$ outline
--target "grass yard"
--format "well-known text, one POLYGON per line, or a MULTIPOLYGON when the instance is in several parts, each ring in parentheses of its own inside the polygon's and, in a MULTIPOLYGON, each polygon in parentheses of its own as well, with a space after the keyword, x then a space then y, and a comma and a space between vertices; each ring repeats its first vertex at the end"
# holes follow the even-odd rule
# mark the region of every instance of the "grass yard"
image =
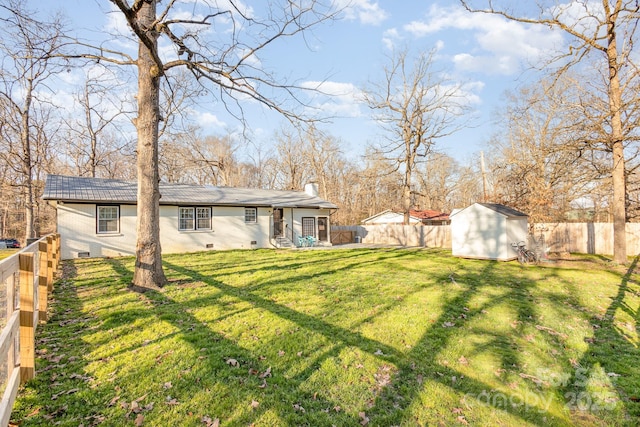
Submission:
POLYGON ((64 264, 66 277, 55 286, 50 322, 40 327, 37 338, 37 377, 21 389, 11 420, 21 426, 122 426, 362 426, 472 425, 477 426, 608 426, 637 425, 640 421, 640 269, 617 267, 598 257, 574 256, 569 262, 524 268, 516 263, 455 259, 447 251, 430 249, 342 249, 322 251, 285 251, 271 250, 212 252, 164 256, 169 283, 162 292, 134 293, 128 289, 134 262, 133 258, 76 260, 64 264))
POLYGON ((19 251, 19 249, 0 249, 0 260, 7 258, 15 253, 19 251))

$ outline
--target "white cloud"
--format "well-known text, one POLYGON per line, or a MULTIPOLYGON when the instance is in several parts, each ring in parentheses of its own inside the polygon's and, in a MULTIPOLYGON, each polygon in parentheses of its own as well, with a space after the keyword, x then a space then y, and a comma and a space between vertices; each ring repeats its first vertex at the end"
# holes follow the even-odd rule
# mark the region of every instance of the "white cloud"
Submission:
POLYGON ((302 87, 317 91, 313 93, 311 105, 315 110, 319 110, 323 116, 350 117, 361 117, 360 105, 362 97, 361 92, 356 86, 350 83, 333 82, 327 81, 322 82, 316 81, 309 81, 302 84, 302 87))
POLYGON ((370 25, 378 25, 380 24, 389 17, 388 13, 380 7, 378 3, 370 0, 335 0, 336 7, 344 10, 345 17, 350 20, 358 20, 360 23, 370 25))
POLYGON ((390 50, 393 50, 398 42, 402 40, 402 38, 398 32, 397 28, 391 28, 384 31, 382 41, 386 48, 390 50))
POLYGON ((430 8, 426 20, 420 21, 413 21, 403 26, 403 30, 416 38, 423 37, 448 30, 458 30, 457 38, 464 40, 460 31, 471 31, 477 43, 474 51, 460 53, 453 56, 453 62, 460 70, 473 71, 481 71, 491 74, 502 74, 507 75, 519 72, 521 63, 525 62, 534 63, 554 52, 562 45, 563 39, 560 33, 543 26, 528 25, 506 19, 498 15, 470 13, 459 7, 449 7, 445 8, 435 5, 430 8))
POLYGON ((218 132, 226 128, 226 123, 218 118, 216 115, 208 112, 200 111, 196 110, 192 110, 191 115, 195 122, 199 125, 201 129, 206 131, 213 132, 213 131, 218 132))

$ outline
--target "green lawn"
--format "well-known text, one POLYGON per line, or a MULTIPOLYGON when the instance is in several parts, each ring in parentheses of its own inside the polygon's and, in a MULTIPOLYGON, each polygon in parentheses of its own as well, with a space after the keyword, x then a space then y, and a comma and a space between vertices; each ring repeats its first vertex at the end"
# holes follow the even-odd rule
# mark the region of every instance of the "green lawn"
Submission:
POLYGON ((7 258, 17 252, 20 249, 0 249, 0 260, 7 258))
POLYGON ((135 293, 128 289, 134 262, 131 258, 73 261, 64 264, 66 277, 55 286, 50 321, 39 329, 37 340, 37 377, 22 388, 11 419, 22 426, 43 425, 248 426, 471 425, 475 426, 572 425, 637 425, 640 419, 640 271, 615 266, 600 257, 574 256, 571 261, 526 268, 515 263, 457 259, 447 251, 430 249, 328 250, 324 251, 284 251, 272 250, 213 252, 165 256, 165 268, 170 282, 161 292, 135 293))

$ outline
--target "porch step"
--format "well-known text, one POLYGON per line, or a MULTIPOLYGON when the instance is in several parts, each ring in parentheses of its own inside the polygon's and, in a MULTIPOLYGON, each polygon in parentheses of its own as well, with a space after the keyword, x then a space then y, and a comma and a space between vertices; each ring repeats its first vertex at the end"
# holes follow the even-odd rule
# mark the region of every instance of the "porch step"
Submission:
POLYGON ((291 240, 285 237, 277 237, 276 240, 276 247, 281 248, 294 248, 295 246, 291 240))

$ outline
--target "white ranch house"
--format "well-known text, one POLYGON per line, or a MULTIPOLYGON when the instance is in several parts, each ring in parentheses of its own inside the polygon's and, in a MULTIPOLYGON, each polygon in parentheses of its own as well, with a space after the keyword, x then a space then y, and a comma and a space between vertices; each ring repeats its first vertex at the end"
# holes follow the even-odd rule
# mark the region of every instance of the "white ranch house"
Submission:
MULTIPOLYGON (((304 191, 286 191, 160 183, 160 225, 161 245, 164 253, 178 253, 205 250, 244 249, 300 246, 311 240, 320 245, 330 245, 330 216, 337 209, 336 205, 318 197, 316 184, 307 184, 304 191)), ((137 183, 129 181, 83 177, 48 175, 43 196, 57 210, 57 231, 61 236, 61 258, 66 259, 81 257, 105 257, 131 255, 135 253, 136 239, 136 217, 137 183)))

